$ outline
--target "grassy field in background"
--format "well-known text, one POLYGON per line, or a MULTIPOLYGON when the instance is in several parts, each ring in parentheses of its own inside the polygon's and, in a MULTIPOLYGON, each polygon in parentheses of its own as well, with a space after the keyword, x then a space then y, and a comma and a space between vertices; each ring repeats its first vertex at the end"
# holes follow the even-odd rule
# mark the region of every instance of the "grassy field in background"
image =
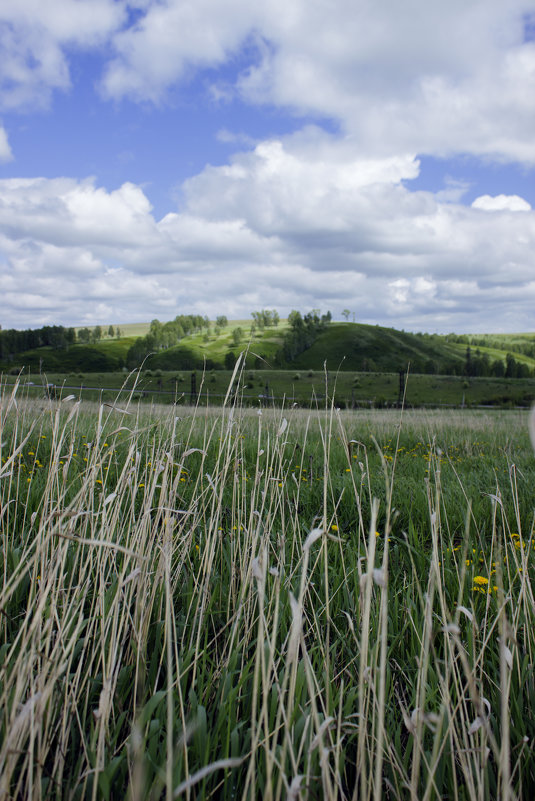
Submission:
POLYGON ((1 589, 0 602, 0 797, 43 799, 382 799, 483 801, 532 798, 535 793, 535 622, 533 544, 535 465, 526 412, 369 410, 355 414, 328 407, 322 411, 244 408, 231 390, 226 408, 160 407, 129 403, 91 404, 66 395, 63 400, 33 400, 3 385, 0 400, 1 589))
MULTIPOLYGON (((150 331, 150 322, 143 322, 139 323, 122 323, 118 324, 112 323, 114 329, 120 328, 121 333, 121 338, 138 337, 144 336, 150 331)), ((107 337, 107 333, 111 323, 106 324, 102 324, 101 327, 106 342, 107 337)), ((76 326, 74 331, 78 332, 81 328, 87 327, 91 330, 94 326, 88 325, 90 326, 76 326)))
MULTIPOLYGON (((256 406, 269 404, 273 398, 276 405, 297 403, 301 407, 321 407, 333 400, 338 407, 347 408, 357 405, 391 406, 397 403, 400 391, 399 375, 390 373, 362 373, 303 370, 273 370, 245 370, 236 389, 246 405, 256 406)), ((129 374, 124 372, 87 373, 75 372, 65 374, 51 372, 41 376, 32 374, 23 376, 20 381, 36 396, 43 396, 43 385, 52 382, 65 395, 73 392, 85 399, 113 401, 121 387, 126 387, 119 397, 127 397, 135 386, 135 396, 161 402, 185 404, 191 402, 192 370, 174 371, 146 370, 129 374), (99 389, 106 388, 101 395, 99 389)), ((499 405, 528 406, 535 398, 535 381, 531 379, 468 378, 460 376, 409 375, 406 384, 406 402, 407 406, 432 405, 499 405)), ((220 404, 224 399, 231 375, 230 371, 211 370, 206 372, 195 371, 195 382, 200 404, 220 404)), ((15 382, 15 377, 9 377, 10 382, 15 382)))

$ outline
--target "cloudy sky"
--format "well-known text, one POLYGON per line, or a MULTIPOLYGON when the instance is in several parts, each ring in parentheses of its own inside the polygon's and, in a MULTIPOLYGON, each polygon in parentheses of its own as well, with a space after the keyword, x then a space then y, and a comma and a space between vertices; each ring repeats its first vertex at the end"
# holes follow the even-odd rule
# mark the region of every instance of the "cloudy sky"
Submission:
POLYGON ((0 7, 0 321, 3 328, 167 320, 182 312, 242 319, 258 308, 330 310, 336 320, 347 307, 357 320, 419 331, 535 331, 535 0, 245 0, 2 0, 0 7))

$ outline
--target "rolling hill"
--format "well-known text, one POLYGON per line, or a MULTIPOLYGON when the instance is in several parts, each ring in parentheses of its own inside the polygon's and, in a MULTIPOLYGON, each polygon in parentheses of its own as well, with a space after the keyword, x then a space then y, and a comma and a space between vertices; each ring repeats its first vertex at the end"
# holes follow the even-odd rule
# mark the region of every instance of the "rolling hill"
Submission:
MULTIPOLYGON (((176 345, 148 353, 145 358, 133 359, 131 347, 140 340, 133 333, 148 331, 148 324, 138 324, 134 327, 123 326, 123 331, 130 334, 119 339, 105 338, 94 344, 75 344, 65 348, 40 347, 2 359, 0 366, 3 371, 16 372, 23 367, 57 373, 90 372, 110 372, 138 367, 164 371, 214 369, 226 368, 241 351, 247 351, 247 367, 256 369, 323 370, 325 363, 329 369, 353 372, 396 372, 410 368, 412 373, 444 374, 462 375, 465 371, 469 338, 465 336, 417 334, 379 326, 345 322, 332 323, 319 332, 312 345, 292 359, 283 357, 282 346, 289 327, 285 320, 275 328, 253 329, 251 321, 231 321, 226 327, 184 336, 176 345), (236 344, 234 333, 239 326, 242 339, 236 344)), ((514 359, 534 372, 535 358, 528 354, 535 341, 535 335, 519 335, 509 336, 488 335, 473 339, 471 346, 472 356, 506 363, 507 353, 514 349, 514 359)))

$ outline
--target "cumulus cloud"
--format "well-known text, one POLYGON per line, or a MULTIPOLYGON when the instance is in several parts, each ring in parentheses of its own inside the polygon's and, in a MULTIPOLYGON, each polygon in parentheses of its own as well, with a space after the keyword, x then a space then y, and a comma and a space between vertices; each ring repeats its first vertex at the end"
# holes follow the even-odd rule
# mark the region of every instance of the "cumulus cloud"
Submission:
POLYGON ((481 209, 487 211, 531 211, 531 205, 525 200, 517 195, 507 196, 502 194, 494 197, 487 194, 479 197, 474 200, 472 204, 473 208, 481 209))
POLYGON ((531 100, 535 89, 535 43, 524 35, 526 0, 453 0, 447 3, 389 0, 333 0, 329 4, 307 0, 275 0, 262 4, 241 0, 146 0, 126 3, 109 0, 5 0, 0 10, 0 108, 8 109, 47 103, 53 90, 70 87, 69 56, 80 49, 101 48, 100 53, 112 54, 103 65, 101 87, 104 97, 161 103, 170 91, 203 69, 213 96, 223 101, 237 96, 249 103, 264 103, 290 109, 292 113, 335 119, 344 132, 354 137, 364 155, 382 157, 396 153, 470 153, 535 164, 535 108, 531 100), (223 89, 214 67, 229 66, 223 89))
POLYGON ((27 237, 59 246, 66 246, 79 243, 101 249, 121 247, 125 249, 142 245, 148 248, 154 238, 156 227, 150 213, 151 209, 150 203, 140 188, 128 182, 112 193, 95 186, 91 179, 80 182, 67 178, 51 179, 38 178, 34 179, 6 179, 0 182, 0 211, 3 231, 15 239, 27 237))
MULTIPOLYGON (((535 85, 535 44, 524 37, 525 0, 456 0, 445 4, 425 3, 415 0, 401 4, 396 0, 371 1, 334 0, 329 4, 299 0, 254 4, 246 0, 201 0, 193 5, 182 0, 168 0, 164 3, 148 3, 143 17, 134 25, 119 32, 111 39, 116 53, 103 75, 103 90, 108 96, 160 101, 170 87, 189 77, 191 70, 222 65, 238 55, 247 62, 235 81, 234 90, 247 102, 275 104, 302 113, 333 118, 355 136, 364 152, 381 156, 394 152, 431 152, 444 155, 462 151, 535 163, 535 143, 532 136, 535 112, 531 99, 535 85)), ((214 78, 214 92, 220 97, 221 91, 214 78)), ((228 84, 222 94, 229 96, 228 84)))
POLYGON ((0 108, 5 109, 31 108, 45 105, 49 102, 52 90, 66 90, 70 85, 69 63, 67 52, 75 48, 89 49, 101 45, 115 32, 126 18, 125 5, 111 0, 49 0, 45 3, 38 0, 3 0, 0 9, 0 108))
POLYGON ((411 155, 372 159, 363 157, 353 137, 332 137, 314 127, 293 135, 258 143, 253 150, 237 154, 228 165, 208 166, 183 186, 184 207, 157 220, 143 190, 130 182, 110 191, 91 180, 57 179, 7 179, 0 182, 0 281, 4 310, 4 325, 43 324, 68 307, 71 322, 103 322, 95 317, 98 309, 111 309, 109 320, 168 318, 182 310, 241 317, 260 307, 275 307, 283 315, 292 309, 321 308, 338 315, 343 308, 353 308, 359 320, 416 329, 461 330, 530 328, 535 289, 532 261, 535 244, 535 212, 528 208, 521 214, 510 211, 524 206, 511 198, 494 203, 493 214, 483 214, 481 200, 472 208, 427 192, 411 190, 411 182, 419 173, 418 159, 411 155))
POLYGON ((221 64, 237 51, 249 34, 257 16, 254 10, 255 5, 241 0, 226 0, 222 3, 211 0, 198 0, 194 3, 177 0, 168 0, 163 3, 148 3, 146 13, 135 25, 118 32, 112 40, 116 55, 106 68, 102 83, 104 94, 116 98, 127 96, 137 99, 159 102, 168 88, 188 75, 190 68, 211 67, 221 64))

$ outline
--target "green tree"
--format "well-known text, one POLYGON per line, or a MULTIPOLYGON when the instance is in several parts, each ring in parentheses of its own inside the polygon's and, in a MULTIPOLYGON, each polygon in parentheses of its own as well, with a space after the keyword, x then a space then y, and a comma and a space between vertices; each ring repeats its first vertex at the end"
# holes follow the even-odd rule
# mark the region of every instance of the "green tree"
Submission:
POLYGON ((237 327, 232 330, 232 337, 233 343, 235 346, 239 346, 243 338, 244 332, 243 334, 243 330, 241 327, 237 327))
POLYGON ((506 357, 506 361, 505 378, 514 378, 518 377, 518 366, 517 362, 514 357, 511 353, 507 353, 506 357))
POLYGON ((113 325, 110 325, 108 329, 108 335, 111 339, 112 338, 115 336, 115 333, 113 325))
POLYGON ((232 351, 228 351, 225 355, 224 363, 227 370, 232 370, 236 364, 237 358, 232 351))

